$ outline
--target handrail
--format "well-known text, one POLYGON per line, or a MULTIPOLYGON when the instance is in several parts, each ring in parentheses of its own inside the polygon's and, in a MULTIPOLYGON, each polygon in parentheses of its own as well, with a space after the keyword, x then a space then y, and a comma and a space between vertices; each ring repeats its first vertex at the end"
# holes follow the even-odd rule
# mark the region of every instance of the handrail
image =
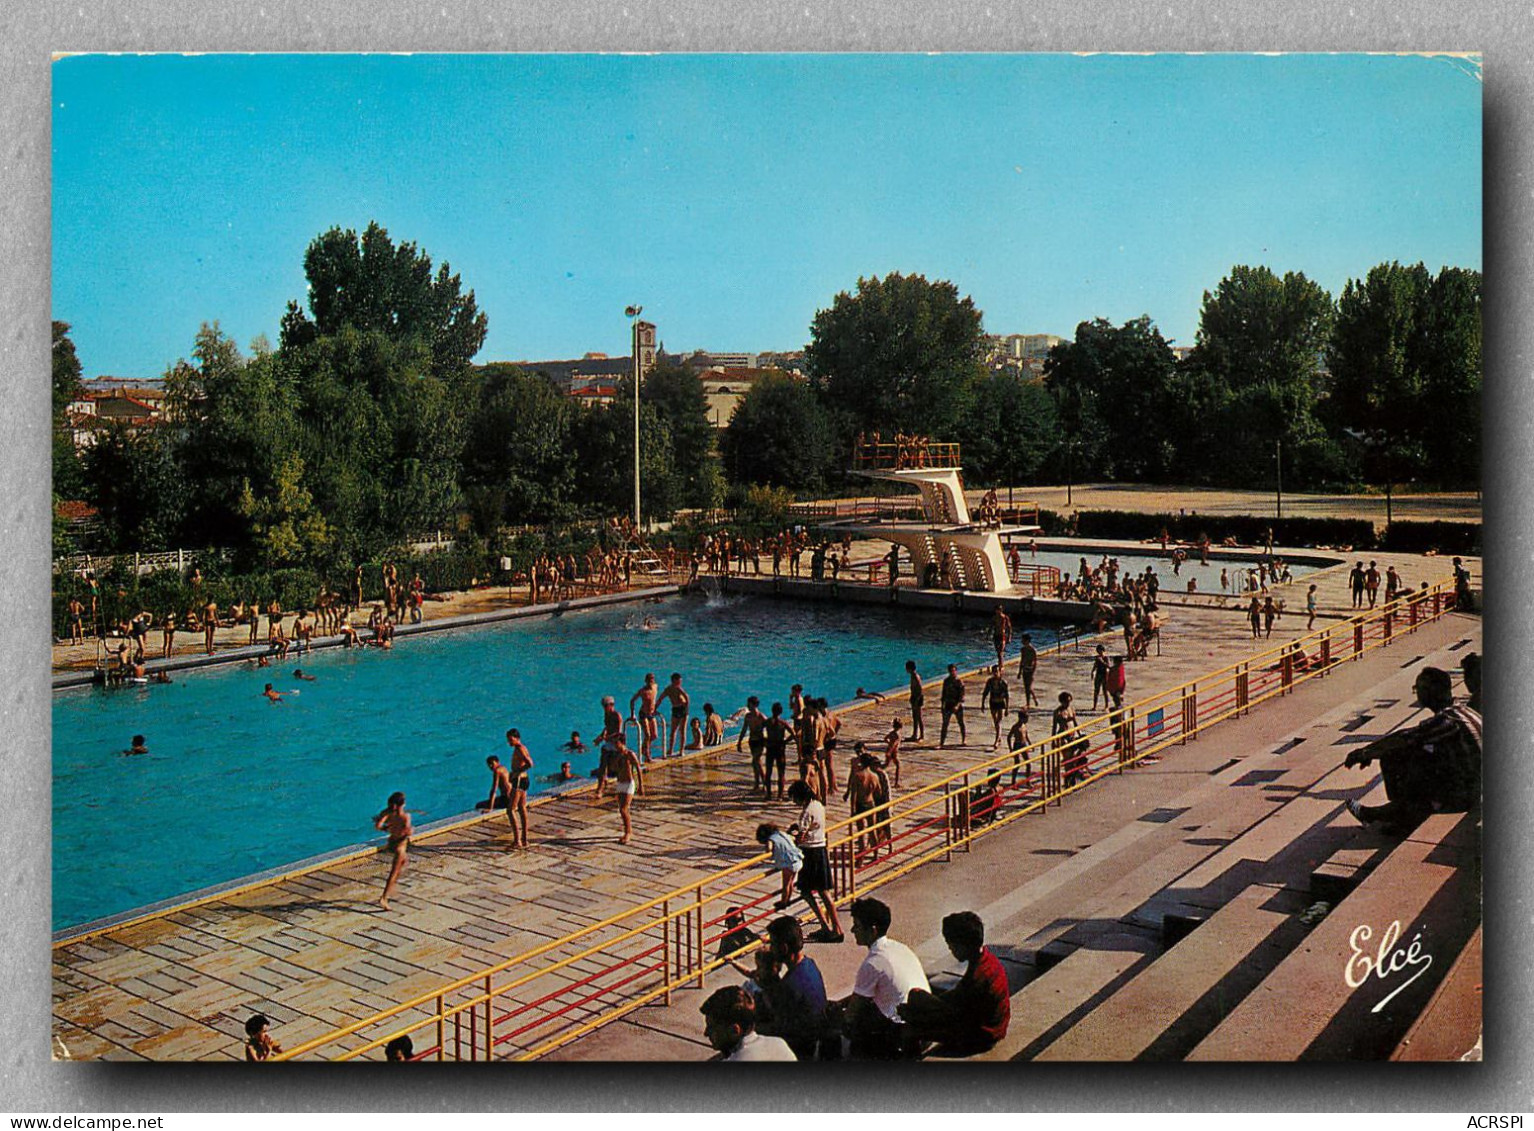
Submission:
MULTIPOLYGON (((1188 741, 1206 729, 1385 645, 1452 610, 1453 580, 1446 580, 1078 724, 1068 731, 983 759, 898 797, 880 810, 836 820, 827 830, 840 903, 971 845, 974 840, 1029 814, 1039 813, 1104 776, 1131 768, 1171 745, 1188 741), (999 784, 1010 770, 1012 784, 999 784)), ((383 1026, 387 1031, 340 1050, 337 1059, 353 1059, 375 1051, 397 1036, 469 1024, 470 1059, 476 1058, 481 1024, 487 1059, 498 1044, 562 1019, 578 1008, 596 1015, 517 1051, 517 1058, 534 1059, 689 983, 696 984, 725 961, 706 952, 722 938, 723 909, 737 903, 750 910, 749 924, 775 913, 766 905, 778 895, 778 875, 761 871, 771 857, 766 851, 592 924, 292 1048, 277 1059, 293 1059, 383 1026), (558 985, 532 1003, 511 1001, 501 1020, 524 1019, 522 1027, 497 1039, 493 1034, 496 1000, 558 972, 595 962, 600 968, 570 985, 558 985), (494 978, 563 948, 575 951, 496 986, 494 978), (638 954, 612 955, 611 947, 656 937, 660 940, 638 954), (571 989, 586 995, 574 1003, 544 1008, 571 989), (622 982, 592 989, 599 979, 628 971, 622 982), (650 974, 661 978, 659 987, 630 987, 650 974), (603 1005, 598 999, 617 994, 621 1000, 603 1005), (472 987, 466 1000, 447 1000, 472 987)), ((441 1042, 434 1053, 447 1057, 441 1042)))

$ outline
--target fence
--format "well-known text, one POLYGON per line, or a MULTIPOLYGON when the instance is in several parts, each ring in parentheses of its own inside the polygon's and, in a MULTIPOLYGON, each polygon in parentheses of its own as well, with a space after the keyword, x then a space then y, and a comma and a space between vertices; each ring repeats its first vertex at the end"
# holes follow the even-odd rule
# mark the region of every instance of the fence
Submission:
MULTIPOLYGON (((1066 797, 1111 774, 1120 774, 1174 744, 1185 743, 1213 724, 1242 714, 1434 620, 1452 608, 1453 583, 1449 580, 1121 708, 1019 750, 1002 753, 903 795, 882 809, 829 826, 836 900, 842 904, 937 860, 949 860, 982 836, 1062 804, 1066 797)), ((535 1059, 654 1002, 670 1004, 675 991, 704 986, 705 975, 725 964, 720 949, 727 911, 738 908, 748 925, 760 926, 779 912, 772 906, 780 893, 779 873, 762 873, 770 856, 765 853, 673 890, 625 911, 291 1049, 278 1060, 321 1054, 333 1060, 377 1059, 390 1039, 411 1034, 420 1060, 535 1059)))
POLYGON ((74 573, 82 576, 88 573, 103 575, 112 569, 119 561, 132 563, 133 572, 140 577, 166 568, 184 572, 199 561, 222 560, 229 552, 218 549, 184 550, 178 549, 170 551, 113 555, 76 554, 54 560, 52 568, 55 575, 74 573))

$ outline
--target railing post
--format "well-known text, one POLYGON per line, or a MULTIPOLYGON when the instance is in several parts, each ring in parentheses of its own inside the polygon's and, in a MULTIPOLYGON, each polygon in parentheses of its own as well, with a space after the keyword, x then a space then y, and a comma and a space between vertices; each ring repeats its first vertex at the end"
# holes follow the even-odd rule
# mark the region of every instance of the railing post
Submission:
POLYGON ((971 782, 970 774, 966 772, 964 779, 964 790, 960 800, 960 826, 963 836, 962 844, 966 852, 972 851, 971 836, 973 825, 971 782))
POLYGON ((436 1049, 435 1060, 440 1063, 445 1059, 445 1029, 444 998, 442 994, 438 994, 436 1000, 436 1049))
POLYGON ((1321 663, 1323 672, 1329 668, 1331 657, 1331 637, 1330 628, 1323 633, 1320 639, 1320 649, 1321 663))
POLYGON ((455 1048, 454 1060, 462 1062, 462 1016, 461 1012, 455 1012, 453 1016, 455 1048))
POLYGON ((486 1062, 493 1060, 493 1033, 494 1009, 492 991, 492 976, 487 974, 484 984, 484 991, 486 996, 485 1009, 486 1055, 486 1062))
POLYGON ((1286 650, 1281 656, 1280 672, 1281 676, 1281 688, 1287 691, 1293 685, 1293 651, 1286 650))
POLYGON ((662 903, 662 951, 664 994, 664 1004, 668 1006, 672 1005, 672 995, 671 984, 672 980, 671 929, 671 920, 669 912, 669 899, 662 903))
POLYGON ((1359 656, 1363 653, 1364 647, 1364 625, 1361 619, 1354 624, 1354 632, 1353 636, 1354 652, 1355 657, 1359 656))
POLYGON ((1387 608, 1383 615, 1382 621, 1384 642, 1389 643, 1393 635, 1393 625, 1394 613, 1387 608))
POLYGON ((1238 714, 1249 705, 1249 672, 1246 666, 1242 665, 1236 672, 1235 681, 1235 688, 1236 706, 1238 714))
POLYGON ((696 938, 696 959, 695 964, 697 971, 696 986, 701 990, 704 985, 704 977, 703 968, 706 963, 704 956, 704 934, 705 936, 703 889, 700 883, 695 890, 696 938))

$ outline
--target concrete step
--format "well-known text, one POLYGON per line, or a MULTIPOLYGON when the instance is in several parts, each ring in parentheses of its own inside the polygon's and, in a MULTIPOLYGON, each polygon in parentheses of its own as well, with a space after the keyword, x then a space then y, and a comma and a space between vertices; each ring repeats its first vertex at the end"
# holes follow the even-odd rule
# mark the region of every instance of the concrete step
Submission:
POLYGON ((1476 819, 1468 814, 1442 814, 1431 818, 1397 848, 1187 1057, 1190 1061, 1385 1059, 1421 1012, 1479 922, 1481 914, 1476 819), (1385 975, 1359 978, 1366 962, 1377 963, 1383 944, 1385 975))
POLYGON ((987 1053, 968 1059, 983 1061, 1027 1060, 1049 1044, 1054 1035, 1075 1024, 1136 970, 1149 962, 1156 949, 1153 939, 1144 934, 1126 933, 1097 939, 1097 945, 1076 949, 1011 997, 1011 1022, 1006 1037, 987 1053))
POLYGON ((1240 893, 1184 939, 1139 971, 1101 1004, 1042 1051, 1036 1059, 1044 1061, 1091 1061, 1176 1060, 1194 1046, 1304 937, 1306 928, 1297 920, 1305 900, 1295 892, 1279 887, 1254 884, 1240 893))
POLYGON ((1434 1062, 1459 1060, 1479 1042, 1482 1030, 1482 928, 1478 926, 1423 1013, 1413 1025, 1391 1056, 1395 1061, 1434 1062))

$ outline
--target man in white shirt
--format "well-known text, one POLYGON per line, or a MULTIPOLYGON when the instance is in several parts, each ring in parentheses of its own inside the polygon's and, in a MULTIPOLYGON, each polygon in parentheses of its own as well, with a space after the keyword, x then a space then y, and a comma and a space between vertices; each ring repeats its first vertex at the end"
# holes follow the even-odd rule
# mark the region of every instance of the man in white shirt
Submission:
POLYGON ((867 1059, 894 1059, 902 1057, 906 1027, 897 1010, 914 988, 930 992, 929 983, 919 960, 909 947, 886 936, 892 920, 889 907, 878 899, 867 898, 854 901, 850 907, 854 939, 869 950, 857 974, 853 993, 841 1002, 845 1009, 845 1025, 851 1044, 851 1057, 867 1059))
POLYGON ((705 1019, 704 1033, 710 1044, 721 1053, 724 1061, 793 1061, 797 1059, 787 1043, 781 1038, 761 1035, 755 1032, 755 999, 741 986, 725 986, 715 991, 699 1008, 705 1019))

